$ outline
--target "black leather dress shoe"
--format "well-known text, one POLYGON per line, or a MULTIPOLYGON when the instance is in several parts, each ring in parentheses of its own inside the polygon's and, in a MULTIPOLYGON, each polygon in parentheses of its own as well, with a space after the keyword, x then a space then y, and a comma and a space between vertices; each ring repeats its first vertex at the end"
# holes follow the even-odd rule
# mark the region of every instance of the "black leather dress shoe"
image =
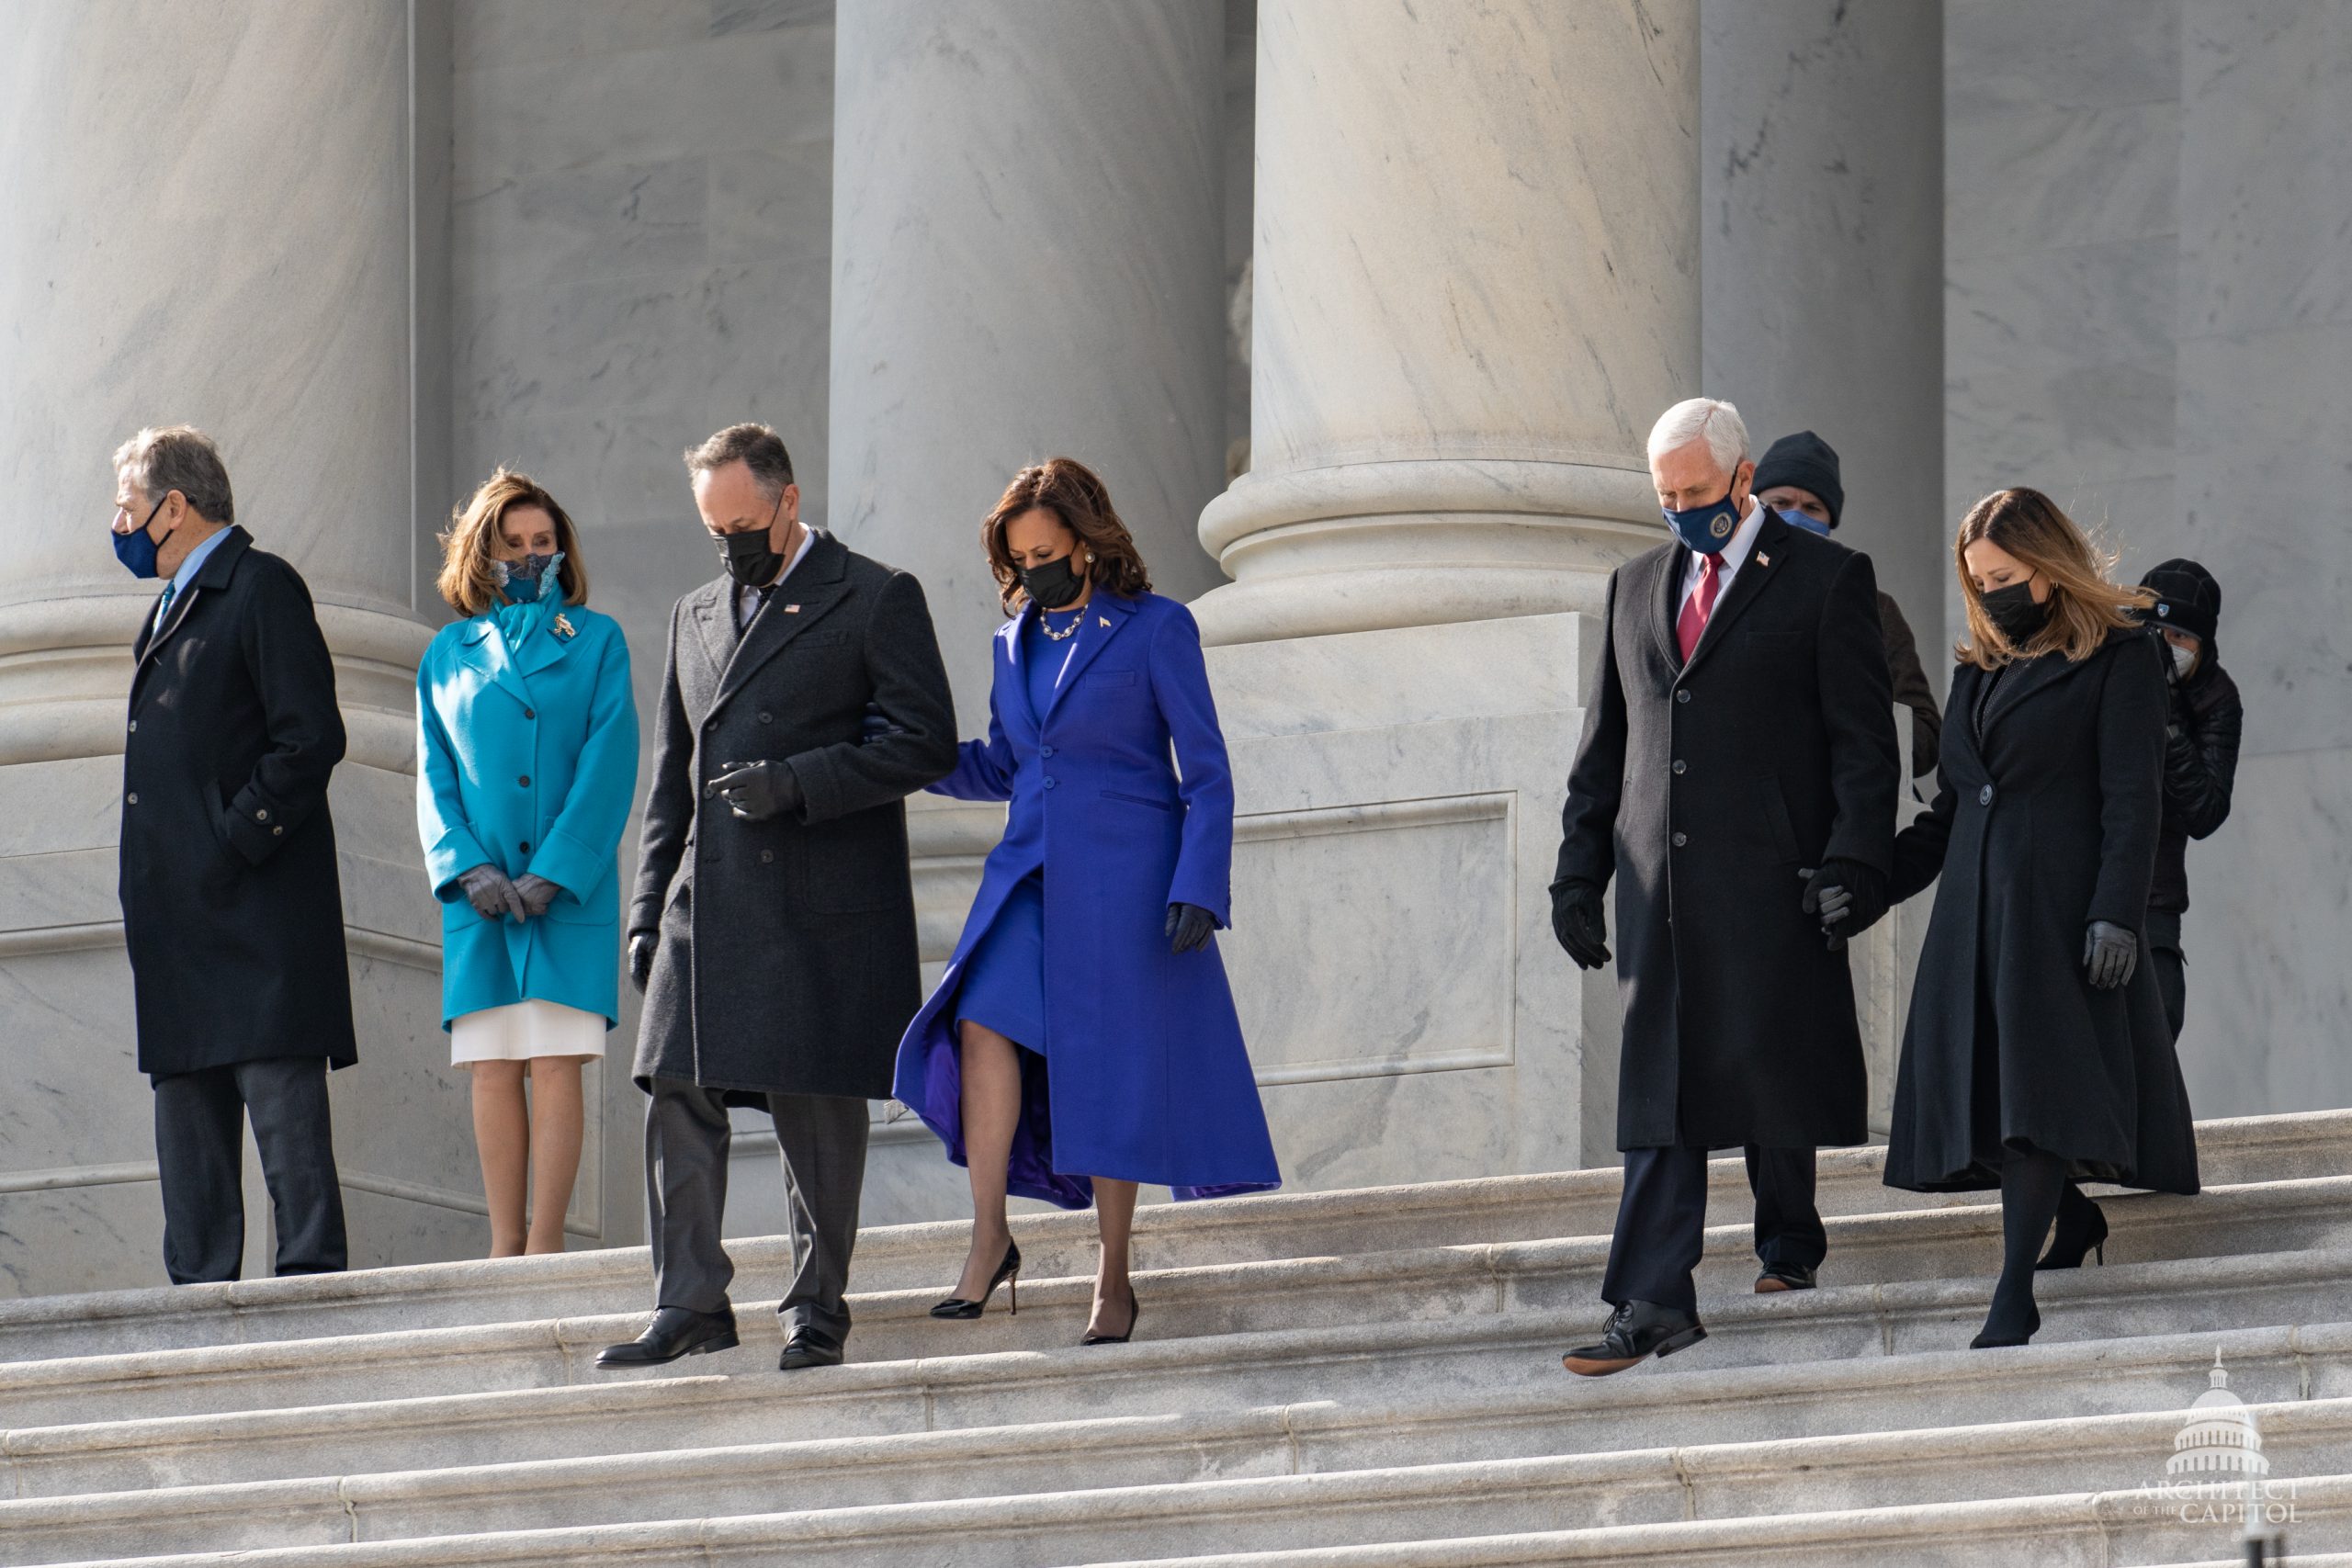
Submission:
POLYGON ((842 1364, 845 1356, 842 1346, 812 1334, 808 1328, 802 1327, 791 1331, 779 1359, 779 1371, 787 1371, 842 1364))
POLYGON ((702 1313, 680 1307, 661 1307, 647 1328, 636 1340, 605 1347, 595 1359, 598 1367, 612 1368, 664 1364, 686 1356, 736 1348, 739 1342, 733 1312, 702 1313))
POLYGON ((1755 1293, 1763 1293, 1813 1290, 1816 1284, 1815 1270, 1811 1267, 1791 1263, 1770 1263, 1764 1265, 1754 1284, 1755 1293))
POLYGON ((1628 1369, 1653 1355, 1665 1357, 1706 1338, 1706 1331, 1694 1314, 1659 1303, 1633 1301, 1619 1304, 1604 1326, 1600 1342, 1568 1351, 1562 1359, 1566 1369, 1583 1376, 1605 1376, 1628 1369))

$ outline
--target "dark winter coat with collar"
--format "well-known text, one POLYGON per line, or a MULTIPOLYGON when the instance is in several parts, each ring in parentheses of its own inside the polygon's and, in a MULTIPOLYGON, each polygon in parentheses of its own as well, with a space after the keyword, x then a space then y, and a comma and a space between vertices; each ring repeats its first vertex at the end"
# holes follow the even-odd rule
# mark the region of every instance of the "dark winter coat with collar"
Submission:
POLYGON ((1766 508, 1749 555, 1725 590, 1687 665, 1674 634, 1688 550, 1662 546, 1619 568, 1609 580, 1598 674, 1568 786, 1557 876, 1617 887, 1613 937, 1623 1013, 1618 1107, 1619 1146, 1808 1146, 1861 1143, 1867 1135, 1867 1084, 1846 952, 1828 950, 1816 918, 1802 912, 1803 871, 1838 857, 1887 872, 1903 770, 1873 571, 1868 557, 1788 525, 1766 508))
POLYGON ((2144 925, 2161 819, 2166 689, 2154 633, 2118 629, 2096 653, 2078 662, 2052 654, 2013 663, 1986 697, 1988 672, 1966 662, 1954 672, 1942 737, 1939 793, 1932 809, 1896 840, 1894 897, 1906 899, 1939 877, 1931 922, 1916 976, 1897 1079, 1885 1181, 1921 1191, 1994 1187, 2004 1146, 2015 1141, 2068 1158, 2075 1174, 2165 1191, 2196 1192, 2199 1184, 2192 1120, 2152 964, 2144 953, 2127 985, 2105 991, 2089 986, 2082 962, 2087 925, 2103 920, 2139 933, 2144 925))
POLYGON ((634 1073, 641 1086, 658 1076, 727 1090, 729 1102, 757 1106, 769 1092, 887 1099, 897 1043, 922 999, 903 798, 947 773, 958 759, 951 693, 921 585, 912 576, 864 558, 821 531, 747 631, 738 634, 732 581, 723 578, 684 595, 674 608, 655 718, 655 750, 638 879, 627 929, 661 937, 645 999, 634 1073), (742 821, 702 786, 736 762, 786 761, 806 798, 800 809, 763 821, 742 821), (861 744, 869 702, 889 728, 861 744))
POLYGON ((140 1070, 160 1076, 277 1056, 313 1056, 344 1066, 356 1060, 335 837, 328 802, 328 782, 346 746, 331 659, 303 580, 287 561, 258 549, 240 526, 218 545, 157 627, 151 611, 136 641, 124 757, 119 888, 133 977, 140 1070))

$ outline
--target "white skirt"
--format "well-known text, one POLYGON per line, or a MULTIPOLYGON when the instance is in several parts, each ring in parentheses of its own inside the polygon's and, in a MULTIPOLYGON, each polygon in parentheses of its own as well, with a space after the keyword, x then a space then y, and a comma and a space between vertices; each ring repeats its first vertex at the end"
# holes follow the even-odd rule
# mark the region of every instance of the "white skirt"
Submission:
POLYGON ((602 1016, 545 1000, 533 999, 462 1015, 451 1021, 452 1066, 466 1066, 479 1061, 526 1061, 533 1058, 601 1059, 605 1053, 606 1024, 602 1016))

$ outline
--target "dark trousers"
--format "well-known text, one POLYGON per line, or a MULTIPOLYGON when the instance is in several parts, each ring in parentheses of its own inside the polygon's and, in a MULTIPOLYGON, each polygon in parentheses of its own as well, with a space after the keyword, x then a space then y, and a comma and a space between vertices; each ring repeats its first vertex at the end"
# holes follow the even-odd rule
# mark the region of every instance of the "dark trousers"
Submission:
MULTIPOLYGON (((1696 1312, 1693 1274, 1702 1257, 1709 1150, 1679 1147, 1644 1147, 1625 1150, 1623 1188, 1601 1294, 1611 1305, 1639 1300, 1696 1312)), ((1750 1145, 1745 1154, 1755 1204, 1755 1249, 1760 1262, 1817 1268, 1826 1254, 1826 1235, 1815 1204, 1815 1159, 1813 1148, 1768 1148, 1750 1145)))
POLYGON ((250 1118, 277 1232, 274 1271, 280 1276, 340 1271, 348 1265, 345 1219, 333 1147, 325 1059, 314 1056, 268 1058, 159 1077, 153 1080, 156 1143, 165 1221, 164 1257, 169 1277, 175 1284, 238 1280, 244 1246, 242 1126, 250 1118))
POLYGON ((2181 917, 2178 912, 2150 910, 2144 923, 2143 948, 2154 968, 2173 1042, 2177 1044, 2185 1021, 2185 958, 2181 945, 2181 917))
MULTIPOLYGON (((836 1346, 844 1341, 852 1322, 843 1298, 857 1225, 868 1134, 868 1104, 865 1100, 826 1096, 769 1095, 765 1100, 776 1131, 787 1196, 788 1229, 794 1247, 794 1279, 779 1307, 787 1335, 798 1328, 836 1346)), ((732 1133, 722 1091, 680 1080, 654 1078, 647 1110, 646 1154, 649 1236, 654 1259, 656 1304, 711 1313, 729 1310, 733 1268, 720 1239, 732 1133)))

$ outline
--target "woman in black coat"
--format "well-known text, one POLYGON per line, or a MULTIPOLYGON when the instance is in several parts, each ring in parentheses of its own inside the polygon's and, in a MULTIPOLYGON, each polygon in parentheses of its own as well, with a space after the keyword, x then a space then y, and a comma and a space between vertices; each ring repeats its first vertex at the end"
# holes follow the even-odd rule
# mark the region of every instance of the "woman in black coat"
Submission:
MULTIPOLYGON (((2137 962, 2161 817, 2166 696, 2157 643, 2132 616, 2147 596, 2109 581, 2087 539, 2045 495, 2022 488, 1988 495, 1962 521, 1954 549, 1969 624, 1940 739, 1941 788, 1932 811, 1897 837, 1893 893, 1900 902, 1942 874, 1914 990, 1897 1080, 1885 1182, 1922 1192, 1999 1188, 2004 1212, 2004 1266, 1977 1348, 2026 1343, 2040 1324, 2031 1289, 2036 1261, 2071 1180, 2092 1179, 2186 1194, 2199 1190, 2193 1128, 2152 966, 2137 962)), ((2086 1252, 2098 1207, 2076 1193, 2052 1257, 2086 1252)))

